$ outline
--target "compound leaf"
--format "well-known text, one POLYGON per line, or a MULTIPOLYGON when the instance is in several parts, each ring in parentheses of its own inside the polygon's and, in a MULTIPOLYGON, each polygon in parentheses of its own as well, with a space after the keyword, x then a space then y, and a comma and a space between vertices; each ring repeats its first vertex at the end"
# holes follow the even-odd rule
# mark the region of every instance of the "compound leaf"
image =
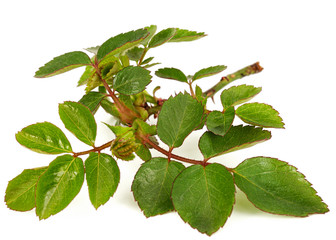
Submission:
POLYGON ((207 118, 206 123, 208 130, 212 132, 217 135, 224 136, 228 131, 232 125, 233 121, 234 121, 235 113, 234 107, 232 107, 228 109, 223 113, 218 111, 214 111, 210 112, 207 118))
POLYGON ((287 163, 274 158, 264 157, 255 157, 246 160, 239 165, 234 170, 234 177, 236 185, 245 193, 250 201, 258 208, 264 211, 277 214, 291 215, 304 217, 315 213, 324 213, 329 211, 327 205, 323 203, 320 197, 316 195, 316 191, 312 188, 310 183, 306 180, 304 175, 297 171, 297 169, 287 163))
POLYGON ((100 61, 104 59, 117 54, 131 48, 140 44, 149 34, 149 32, 145 29, 138 29, 138 30, 125 33, 122 33, 109 39, 102 44, 99 48, 97 53, 97 57, 98 61, 100 61))
POLYGON ((185 168, 183 164, 163 158, 154 158, 149 161, 144 163, 143 163, 136 174, 132 185, 132 189, 135 200, 137 201, 145 216, 148 217, 166 213, 166 212, 173 211, 174 207, 171 200, 171 191, 173 182, 178 174, 185 168))
POLYGON ((171 42, 178 42, 189 41, 193 41, 201 38, 207 35, 203 32, 190 31, 188 30, 176 28, 176 32, 174 36, 168 41, 171 42))
POLYGON ((156 76, 163 78, 176 80, 182 82, 188 82, 187 78, 184 73, 180 70, 175 68, 161 68, 163 69, 158 69, 155 73, 156 76))
POLYGON ((86 176, 89 192, 90 201, 96 209, 100 206, 104 204, 112 197, 116 190, 120 180, 120 172, 117 164, 115 160, 109 154, 91 152, 89 156, 85 162, 86 176))
POLYGON ((231 214, 234 202, 235 188, 232 175, 228 172, 224 166, 216 163, 214 163, 205 167, 198 165, 194 165, 185 169, 176 179, 174 182, 172 192, 172 200, 175 208, 180 216, 185 222, 189 223, 191 227, 195 228, 202 233, 206 233, 207 235, 211 235, 224 225, 227 219, 231 214))
POLYGON ((82 186, 84 179, 84 168, 82 160, 79 158, 74 157, 70 155, 64 155, 58 157, 53 161, 50 164, 48 168, 45 173, 41 176, 36 189, 36 214, 40 219, 45 219, 59 212, 69 205, 69 204, 79 192, 82 186))
POLYGON ((158 117, 157 129, 157 133, 160 139, 169 146, 173 148, 181 146, 185 138, 197 127, 198 127, 202 119, 203 113, 203 108, 202 104, 188 94, 183 94, 181 93, 174 97, 171 97, 166 101, 164 103, 158 117))
POLYGON ((223 65, 217 65, 219 66, 214 66, 207 68, 202 69, 195 73, 193 77, 192 78, 193 81, 206 77, 208 77, 219 73, 226 69, 227 67, 223 65))
POLYGON ((71 132, 81 141, 89 145, 93 146, 95 141, 96 136, 97 126, 95 120, 91 111, 87 107, 80 103, 67 101, 62 104, 59 104, 59 114, 62 121, 67 129, 71 132))
POLYGON ((113 88, 120 93, 127 95, 131 95, 136 94, 144 90, 147 85, 151 82, 151 78, 150 71, 147 70, 141 67, 135 66, 129 66, 118 72, 115 77, 113 81, 113 88))
POLYGON ((280 117, 278 112, 271 106, 266 104, 260 103, 247 103, 237 108, 236 112, 237 116, 247 123, 258 126, 276 128, 284 128, 284 123, 282 122, 282 118, 280 117))
POLYGON ((223 90, 221 94, 221 100, 224 110, 232 106, 234 106, 245 102, 248 101, 259 93, 261 92, 261 87, 256 88, 256 87, 249 85, 247 85, 243 84, 245 85, 234 86, 228 89, 223 90))
POLYGON ((6 190, 5 201, 8 207, 13 210, 20 211, 29 211, 35 207, 35 192, 37 183, 41 175, 46 171, 47 167, 41 167, 43 168, 27 169, 20 174, 9 182, 6 190))
POLYGON ((73 51, 75 52, 70 52, 57 57, 47 63, 36 72, 35 75, 36 78, 44 78, 49 77, 66 72, 75 68, 77 68, 83 66, 90 65, 91 63, 89 56, 85 53, 80 51, 73 51))
POLYGON ((205 159, 208 159, 222 154, 227 153, 249 147, 254 145, 265 141, 271 138, 271 133, 266 130, 262 130, 262 128, 258 128, 251 126, 245 126, 240 125, 236 126, 232 126, 229 130, 224 136, 220 136, 208 131, 203 134, 199 141, 199 147, 205 159))
POLYGON ((159 32, 155 35, 153 37, 150 41, 148 45, 148 48, 152 48, 157 47, 167 42, 175 35, 176 31, 176 29, 174 28, 168 28, 159 32))
POLYGON ((16 140, 22 145, 36 152, 41 153, 50 154, 71 153, 72 149, 70 144, 68 140, 64 134, 59 128, 52 124, 48 122, 44 122, 42 123, 37 123, 26 127, 16 134, 16 140))

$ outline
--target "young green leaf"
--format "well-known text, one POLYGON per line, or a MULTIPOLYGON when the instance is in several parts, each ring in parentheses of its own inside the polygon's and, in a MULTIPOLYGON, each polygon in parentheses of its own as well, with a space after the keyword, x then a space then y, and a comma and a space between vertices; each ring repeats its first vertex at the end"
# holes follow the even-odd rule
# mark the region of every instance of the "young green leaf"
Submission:
POLYGON ((50 154, 71 153, 72 149, 70 144, 68 140, 64 134, 59 128, 52 124, 48 122, 41 123, 37 123, 26 127, 16 134, 16 140, 22 145, 28 148, 33 151, 40 153, 50 154))
POLYGON ((80 103, 67 101, 62 104, 59 104, 59 115, 66 128, 71 132, 81 141, 91 146, 94 146, 96 136, 97 126, 95 120, 91 111, 87 107, 80 103))
POLYGON ((219 73, 226 69, 227 67, 223 65, 217 65, 219 66, 215 66, 207 68, 202 69, 195 73, 193 77, 192 78, 193 81, 206 77, 208 77, 219 73))
POLYGON ((147 85, 151 82, 151 78, 150 71, 147 70, 141 67, 135 66, 129 66, 117 73, 113 81, 113 88, 120 93, 127 95, 131 95, 136 94, 144 90, 147 85))
POLYGON ((153 37, 150 41, 148 45, 148 48, 152 48, 157 47, 169 41, 175 34, 176 33, 176 29, 174 28, 167 28, 169 29, 165 29, 159 32, 155 35, 153 37))
POLYGON ((184 73, 180 70, 175 68, 161 68, 163 69, 158 69, 155 73, 156 76, 163 78, 176 80, 182 82, 188 82, 187 78, 184 73))
POLYGON ((252 126, 245 126, 239 125, 237 126, 232 126, 227 133, 223 136, 216 135, 211 132, 205 132, 202 136, 199 141, 199 147, 205 159, 208 159, 220 155, 252 146, 270 139, 272 134, 266 130, 262 130, 262 128, 256 128, 252 126))
POLYGON ((271 106, 266 104, 260 103, 247 103, 237 108, 236 113, 244 122, 254 125, 258 126, 276 128, 284 128, 284 123, 282 122, 282 118, 280 117, 278 112, 271 106))
POLYGON ((145 216, 148 217, 166 213, 174 210, 170 195, 172 187, 173 182, 178 174, 185 168, 183 164, 163 158, 154 158, 149 161, 142 164, 135 176, 132 186, 132 189, 135 200, 137 201, 145 216))
POLYGON ((106 96, 105 94, 98 92, 90 92, 86 94, 78 101, 78 102, 89 108, 90 111, 94 114, 98 109, 100 105, 100 103, 106 96))
POLYGON ((60 56, 56 57, 52 60, 47 63, 36 72, 35 75, 36 78, 44 78, 49 77, 66 72, 75 68, 77 68, 83 66, 90 65, 91 63, 89 56, 86 53, 78 51, 74 51, 76 52, 70 52, 60 56))
POLYGON ((117 164, 115 160, 109 154, 91 152, 89 156, 85 161, 86 177, 87 182, 89 191, 89 195, 91 202, 96 209, 100 206, 104 204, 112 197, 116 190, 120 180, 120 172, 117 164))
POLYGON ((200 123, 202 119, 203 113, 203 108, 202 104, 188 94, 183 94, 181 93, 174 97, 171 97, 166 101, 164 103, 158 117, 157 129, 157 133, 160 139, 170 147, 175 148, 181 146, 184 140, 200 123))
POLYGON ((82 74, 79 80, 77 85, 78 87, 86 84, 93 78, 96 72, 95 68, 93 66, 89 65, 88 66, 87 65, 83 74, 82 74))
POLYGON ((152 38, 156 32, 157 28, 157 26, 155 25, 151 25, 147 27, 144 28, 149 32, 149 35, 140 43, 144 46, 147 46, 149 42, 152 38))
POLYGON ((205 167, 198 165, 194 165, 185 169, 176 179, 174 182, 172 192, 172 200, 175 208, 180 216, 185 222, 189 223, 191 227, 195 228, 202 233, 206 233, 209 236, 215 232, 224 225, 232 210, 235 199, 235 188, 232 175, 228 172, 224 166, 216 163, 214 163, 205 167))
POLYGON ((51 216, 56 214, 65 208, 74 198, 79 192, 82 186, 84 179, 84 168, 82 160, 79 158, 74 157, 70 155, 64 155, 58 157, 53 161, 50 164, 48 168, 45 173, 41 176, 39 181, 37 185, 36 194, 36 215, 39 216, 40 220, 45 219, 51 216))
POLYGON ((248 101, 261 92, 261 87, 257 88, 253 86, 243 84, 245 85, 234 86, 228 89, 223 90, 221 94, 221 100, 224 110, 232 106, 238 105, 248 101))
POLYGON ((139 45, 149 34, 149 32, 145 29, 138 29, 138 30, 120 34, 109 39, 102 44, 98 50, 97 55, 98 62, 110 56, 113 56, 133 47, 139 45))
POLYGON ((297 169, 287 163, 274 158, 264 157, 255 157, 246 160, 234 169, 234 177, 236 185, 245 193, 250 201, 258 208, 264 211, 272 213, 304 217, 315 213, 324 213, 329 211, 327 205, 323 203, 320 197, 316 195, 316 191, 312 188, 310 183, 306 180, 304 175, 297 171, 297 169))
POLYGON ((217 135, 224 136, 228 131, 232 125, 233 121, 234 121, 235 113, 234 107, 232 107, 227 109, 224 113, 218 111, 214 111, 210 112, 207 118, 206 123, 208 130, 212 132, 217 135))
POLYGON ((168 41, 171 42, 176 42, 193 41, 199 39, 207 35, 203 32, 190 31, 188 30, 176 28, 176 32, 174 36, 168 41))
POLYGON ((47 167, 41 167, 43 168, 27 169, 25 170, 19 175, 10 181, 9 182, 6 191, 5 200, 7 207, 13 210, 20 211, 29 211, 35 207, 35 192, 37 183, 41 175, 46 171, 47 167))
POLYGON ((135 152, 137 156, 141 158, 144 161, 148 161, 152 159, 152 156, 150 151, 147 146, 144 145, 139 141, 136 142, 139 143, 139 147, 137 151, 135 152))
POLYGON ((144 48, 137 47, 133 47, 135 48, 132 48, 126 52, 126 53, 130 60, 136 61, 140 61, 139 60, 144 52, 144 48))

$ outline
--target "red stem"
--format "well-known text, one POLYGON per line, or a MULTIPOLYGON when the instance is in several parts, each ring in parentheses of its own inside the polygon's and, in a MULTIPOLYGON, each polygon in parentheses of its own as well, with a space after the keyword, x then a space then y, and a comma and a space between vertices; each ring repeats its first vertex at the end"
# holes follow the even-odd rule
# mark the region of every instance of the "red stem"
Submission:
POLYGON ((176 155, 172 153, 167 151, 151 141, 146 137, 144 137, 142 138, 143 142, 144 142, 148 144, 161 153, 171 158, 173 158, 180 161, 192 164, 196 164, 205 166, 209 164, 203 161, 200 161, 191 159, 176 155))

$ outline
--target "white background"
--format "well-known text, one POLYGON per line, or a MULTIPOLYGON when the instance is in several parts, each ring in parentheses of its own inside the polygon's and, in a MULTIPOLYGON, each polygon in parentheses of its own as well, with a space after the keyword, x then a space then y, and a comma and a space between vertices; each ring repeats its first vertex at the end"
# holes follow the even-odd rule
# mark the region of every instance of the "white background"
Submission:
MULTIPOLYGON (((227 239, 234 237, 238 239, 287 239, 317 237, 324 239, 335 239, 335 212, 336 208, 335 179, 335 135, 335 71, 336 42, 335 31, 336 16, 334 1, 285 1, 157 1, 67 1, 14 1, 2 1, 0 8, 1 46, 1 142, 0 194, 4 196, 7 183, 24 169, 48 165, 54 156, 40 155, 20 146, 13 135, 25 126, 38 122, 49 121, 64 129, 57 112, 58 104, 68 100, 79 100, 85 91, 75 87, 83 69, 79 69, 48 79, 32 78, 36 70, 54 57, 64 53, 98 45, 114 35, 154 24, 158 25, 159 30, 169 27, 176 27, 207 32, 207 37, 191 43, 167 44, 149 52, 147 56, 157 56, 156 60, 162 63, 161 67, 176 67, 191 75, 201 68, 221 64, 229 66, 224 75, 258 61, 265 68, 263 72, 240 81, 236 84, 246 83, 264 87, 262 92, 254 100, 268 103, 278 110, 286 123, 286 130, 272 130, 273 138, 267 142, 248 149, 225 155, 215 160, 229 166, 235 166, 247 157, 260 156, 276 157, 297 167, 307 178, 329 206, 330 212, 324 215, 315 215, 305 218, 284 217, 268 214, 254 208, 239 191, 233 213, 223 228, 213 235, 211 239, 227 239)), ((96 211, 89 201, 86 182, 77 197, 63 212, 40 222, 33 211, 22 213, 9 210, 4 203, 0 203, 0 238, 24 239, 135 239, 209 239, 183 222, 175 212, 146 219, 134 201, 130 188, 133 176, 142 161, 126 162, 118 161, 121 171, 121 180, 118 190, 110 201, 96 211)), ((164 83, 154 78, 150 88, 161 84, 165 88, 156 94, 166 97, 185 88, 182 83, 168 81, 164 83)), ((176 150, 181 155, 197 158, 202 157, 196 147, 200 132, 187 139, 185 148, 176 150)), ((103 125, 99 124, 98 146, 113 137, 103 125)), ((216 83, 221 76, 216 76, 208 79, 200 80, 199 84, 205 89, 216 83)), ((80 151, 88 149, 66 131, 75 151, 80 151)), ((98 122, 111 120, 101 111, 97 113, 98 122)), ((217 95, 217 105, 211 105, 212 109, 220 108, 217 95)))

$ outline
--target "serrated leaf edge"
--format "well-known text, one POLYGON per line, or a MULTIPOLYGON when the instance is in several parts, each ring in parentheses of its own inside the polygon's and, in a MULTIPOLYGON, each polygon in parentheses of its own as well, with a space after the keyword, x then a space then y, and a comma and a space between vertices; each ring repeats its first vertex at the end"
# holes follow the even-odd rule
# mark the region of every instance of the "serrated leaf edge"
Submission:
MULTIPOLYGON (((299 178, 304 180, 310 188, 314 190, 315 195, 314 196, 318 198, 321 202, 321 203, 325 204, 326 210, 328 211, 322 212, 307 213, 306 215, 300 216, 285 214, 281 214, 277 213, 269 212, 258 207, 250 200, 246 193, 239 188, 236 184, 234 185, 237 187, 242 191, 252 205, 263 212, 275 215, 291 216, 305 218, 303 217, 307 217, 313 214, 324 214, 330 211, 328 207, 328 206, 318 194, 317 196, 317 191, 313 188, 311 183, 307 180, 305 175, 299 171, 298 171, 297 167, 294 166, 285 161, 280 160, 277 158, 261 156, 255 156, 257 157, 252 157, 244 160, 243 162, 239 164, 234 168, 232 169, 232 173, 237 174, 243 177, 242 175, 238 174, 235 170, 237 167, 245 161, 254 158, 272 158, 284 163, 293 168, 294 168, 295 171, 300 174, 302 178, 299 178)), ((235 182, 234 174, 233 176, 234 184, 235 182)), ((254 185, 261 189, 260 187, 252 183, 254 185)))

